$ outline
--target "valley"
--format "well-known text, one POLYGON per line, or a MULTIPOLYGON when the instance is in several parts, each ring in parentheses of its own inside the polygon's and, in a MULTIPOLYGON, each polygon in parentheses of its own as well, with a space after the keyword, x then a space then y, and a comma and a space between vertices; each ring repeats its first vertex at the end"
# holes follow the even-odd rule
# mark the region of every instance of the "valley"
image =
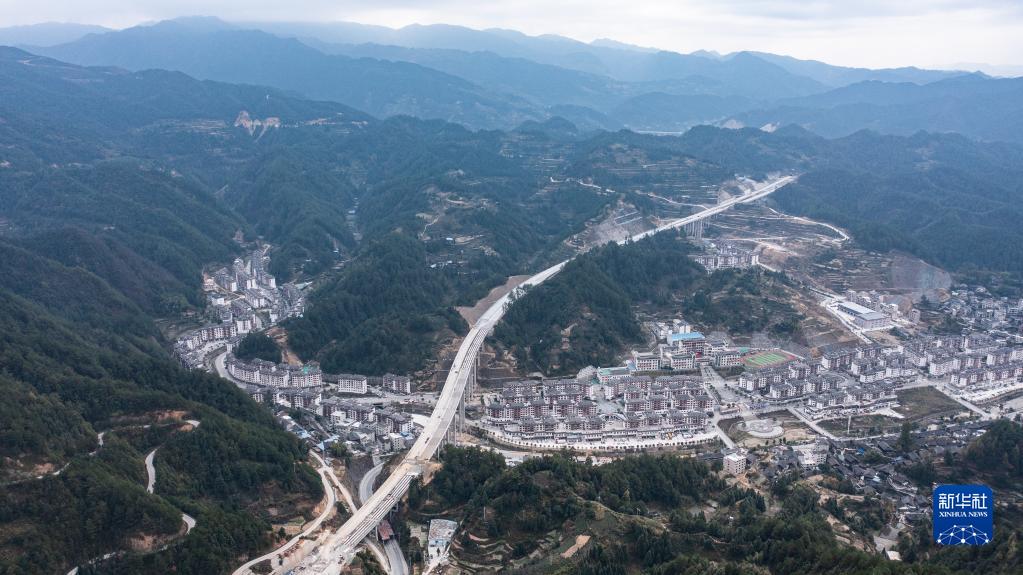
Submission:
MULTIPOLYGON (((87 9, 124 28, 72 23, 0 28, 0 575, 559 573, 1004 574, 1019 572, 1023 374, 1022 80, 956 69, 843 67, 754 49, 775 27, 744 35, 741 50, 684 52, 614 41, 432 23, 390 27, 344 22, 257 21, 258 2, 230 17, 163 17, 144 1, 130 16, 93 2, 87 9), (978 483, 997 491, 994 522, 974 548, 931 533, 932 496, 941 486, 978 483)), ((25 5, 1 11, 0 24, 24 11, 57 8, 25 5)), ((598 2, 570 20, 578 27, 603 10, 598 2)), ((723 38, 751 22, 739 17, 714 33, 723 38)), ((558 6, 542 19, 556 31, 558 6)))

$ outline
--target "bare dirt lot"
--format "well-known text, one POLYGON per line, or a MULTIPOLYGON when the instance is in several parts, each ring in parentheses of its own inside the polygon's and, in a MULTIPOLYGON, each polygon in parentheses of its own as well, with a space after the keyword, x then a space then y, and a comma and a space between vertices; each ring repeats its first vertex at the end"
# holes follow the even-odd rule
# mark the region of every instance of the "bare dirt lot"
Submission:
POLYGON ((505 284, 496 287, 491 290, 488 295, 478 301, 474 306, 470 307, 465 306, 455 308, 458 312, 466 321, 470 326, 474 324, 491 305, 527 279, 532 276, 526 275, 510 276, 505 284))

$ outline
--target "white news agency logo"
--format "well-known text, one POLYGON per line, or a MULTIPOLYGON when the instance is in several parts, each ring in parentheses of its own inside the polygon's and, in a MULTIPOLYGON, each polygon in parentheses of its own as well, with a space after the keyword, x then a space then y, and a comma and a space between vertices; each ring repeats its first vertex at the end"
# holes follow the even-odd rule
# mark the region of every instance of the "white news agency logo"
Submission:
POLYGON ((986 494, 970 493, 939 493, 937 504, 939 510, 980 510, 985 511, 989 509, 988 504, 988 497, 986 494))

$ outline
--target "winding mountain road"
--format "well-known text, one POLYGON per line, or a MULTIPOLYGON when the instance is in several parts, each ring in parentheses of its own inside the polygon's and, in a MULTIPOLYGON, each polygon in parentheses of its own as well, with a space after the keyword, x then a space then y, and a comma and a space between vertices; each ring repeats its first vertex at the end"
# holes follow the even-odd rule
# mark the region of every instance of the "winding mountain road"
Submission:
MULTIPOLYGON (((147 485, 146 489, 148 493, 153 494, 156 482, 156 471, 154 463, 154 459, 159 446, 148 453, 145 459, 145 463, 147 474, 147 485)), ((186 526, 185 536, 196 526, 196 520, 188 514, 182 512, 182 520, 186 526)), ((192 430, 198 428, 201 422, 197 420, 186 420, 186 422, 192 426, 192 430)))
MULTIPOLYGON (((150 451, 146 456, 144 461, 147 473, 147 484, 146 489, 148 493, 153 494, 156 481, 156 471, 154 463, 155 455, 159 447, 150 451)), ((182 512, 182 520, 186 527, 185 533, 182 535, 186 537, 197 524, 194 518, 186 513, 182 512)), ((84 564, 92 564, 107 560, 121 553, 121 551, 115 551, 89 560, 84 564)), ((103 431, 98 434, 98 444, 97 449, 89 453, 90 456, 94 456, 101 450, 104 445, 104 438, 107 431, 103 431)), ((200 426, 201 422, 197 420, 186 420, 185 422, 191 425, 193 430, 200 426)), ((77 575, 81 566, 74 566, 66 575, 77 575)), ((165 545, 159 549, 165 549, 168 545, 165 545)), ((146 425, 142 428, 148 428, 150 425, 146 425)))

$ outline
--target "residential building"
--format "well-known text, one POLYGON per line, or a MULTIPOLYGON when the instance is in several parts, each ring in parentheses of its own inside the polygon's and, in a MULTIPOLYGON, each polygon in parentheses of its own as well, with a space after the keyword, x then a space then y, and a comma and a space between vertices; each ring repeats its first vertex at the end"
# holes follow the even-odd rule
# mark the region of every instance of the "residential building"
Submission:
POLYGON ((406 376, 400 376, 389 373, 382 376, 382 388, 393 393, 404 394, 408 395, 412 393, 411 379, 406 376))
POLYGON ((747 465, 747 460, 745 455, 740 452, 735 452, 727 454, 723 458, 723 468, 726 473, 737 476, 745 472, 747 465))
POLYGON ((366 394, 368 389, 368 379, 365 375, 349 374, 336 374, 338 375, 324 376, 328 383, 332 383, 336 382, 336 388, 339 393, 359 394, 366 394))

